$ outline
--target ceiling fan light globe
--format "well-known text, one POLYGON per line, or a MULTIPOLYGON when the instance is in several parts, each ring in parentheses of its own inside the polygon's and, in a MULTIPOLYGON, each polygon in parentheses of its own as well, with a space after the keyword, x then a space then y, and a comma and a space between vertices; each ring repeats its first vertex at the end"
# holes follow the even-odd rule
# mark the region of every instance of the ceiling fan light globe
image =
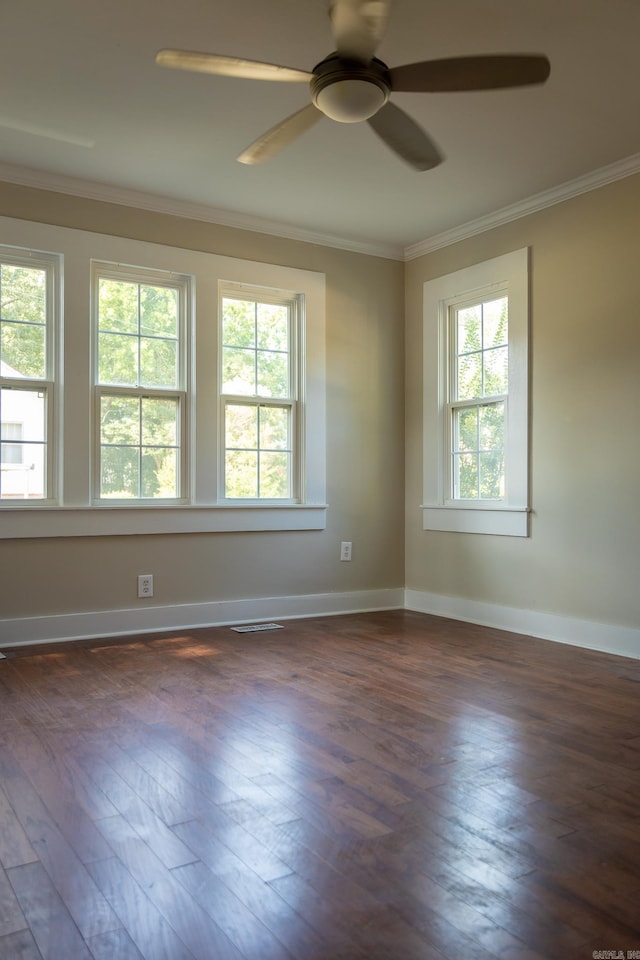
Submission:
POLYGON ((388 92, 376 83, 361 79, 343 79, 329 84, 316 93, 314 101, 318 109, 328 117, 342 123, 353 123, 363 121, 373 116, 384 104, 388 98, 388 92))

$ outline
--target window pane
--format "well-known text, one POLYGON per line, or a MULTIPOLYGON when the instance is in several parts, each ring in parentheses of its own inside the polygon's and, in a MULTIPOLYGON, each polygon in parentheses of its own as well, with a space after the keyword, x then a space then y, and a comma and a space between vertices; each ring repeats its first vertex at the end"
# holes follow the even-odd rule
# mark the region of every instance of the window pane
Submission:
POLYGON ((260 406, 260 446, 262 450, 269 449, 276 449, 283 450, 289 448, 289 421, 290 413, 289 408, 260 406))
POLYGON ((34 444, 29 445, 28 449, 25 448, 23 456, 23 464, 28 464, 31 473, 28 479, 26 497, 32 499, 44 499, 47 495, 47 481, 46 477, 47 455, 47 445, 44 443, 34 444))
POLYGON ((244 406, 233 404, 227 404, 225 412, 225 444, 227 448, 235 448, 256 450, 258 445, 258 409, 254 406, 244 406))
POLYGON ((454 411, 454 427, 455 449, 459 451, 475 451, 478 447, 478 412, 476 408, 471 409, 462 409, 454 411))
POLYGON ((483 305, 483 347, 487 349, 493 347, 507 344, 508 340, 508 297, 503 297, 496 300, 488 302, 483 305))
POLYGON ((176 338, 178 334, 178 291, 173 288, 140 285, 140 333, 147 336, 151 335, 176 338))
POLYGON ((101 278, 99 282, 99 329, 134 334, 138 334, 138 283, 101 278))
POLYGON ((241 395, 256 395, 255 372, 255 354, 254 350, 239 349, 224 347, 223 352, 222 393, 241 395))
POLYGON ((45 348, 46 344, 46 327, 40 324, 0 322, 0 358, 3 364, 2 369, 2 375, 9 377, 32 378, 44 379, 46 375, 45 348))
POLYGON ((46 456, 46 444, 30 443, 32 444, 2 444, 2 449, 0 461, 0 499, 43 499, 46 495, 46 476, 45 472, 46 456))
POLYGON ((482 395, 487 396, 506 393, 508 389, 508 349, 506 346, 489 350, 484 352, 484 391, 482 395))
POLYGON ((137 498, 139 494, 139 448, 108 446, 101 448, 101 484, 100 495, 104 498, 117 498, 124 499, 137 498))
POLYGON ((466 400, 482 396, 482 354, 478 353, 470 355, 459 357, 457 364, 457 392, 454 399, 462 400, 466 400))
POLYGON ((468 353, 482 349, 481 328, 481 305, 475 305, 471 307, 462 309, 457 312, 457 353, 460 354, 468 353))
POLYGON ((249 348, 255 348, 255 327, 256 303, 252 301, 245 301, 223 298, 222 305, 223 318, 222 323, 222 339, 224 345, 249 348))
POLYGON ((482 407, 480 411, 480 448, 484 450, 502 450, 504 445, 504 433, 505 429, 504 414, 504 403, 498 403, 488 406, 482 407))
POLYGON ((177 445, 179 414, 179 400, 117 396, 101 398, 101 496, 116 498, 174 498, 178 496, 179 456, 177 445))
POLYGON ((177 357, 178 343, 174 340, 155 339, 141 338, 140 343, 140 386, 176 388, 178 384, 177 357))
POLYGON ((0 316, 4 320, 8 320, 39 324, 44 324, 46 320, 46 270, 9 264, 3 264, 0 269, 0 316))
POLYGON ((101 400, 100 417, 100 441, 103 445, 113 444, 140 445, 140 401, 133 397, 115 397, 103 396, 101 400))
POLYGON ((0 499, 41 499, 46 497, 46 393, 41 391, 2 389, 0 393, 0 499))
POLYGON ((179 434, 179 401, 172 399, 143 398, 141 402, 141 441, 143 445, 160 447, 169 446, 176 447, 179 434))
POLYGON ((100 383, 127 386, 137 386, 138 374, 138 341, 136 337, 108 334, 99 334, 99 371, 98 378, 100 383))
POLYGON ((276 498, 281 499, 290 497, 289 481, 290 471, 290 454, 286 452, 261 452, 260 459, 260 498, 276 498))
POLYGON ((270 304, 262 303, 258 305, 257 318, 257 345, 259 349, 287 351, 289 346, 289 308, 283 304, 270 304))
POLYGON ((161 499, 166 498, 174 499, 178 496, 177 481, 178 474, 177 459, 177 452, 175 448, 155 448, 151 450, 143 447, 142 456, 141 496, 148 499, 155 498, 161 499))
POLYGON ((288 354, 262 351, 258 353, 258 395, 266 397, 289 397, 289 369, 288 354))
POLYGON ((225 458, 225 496, 229 498, 241 498, 254 499, 258 497, 258 474, 257 470, 258 458, 257 452, 243 451, 228 451, 225 458))
POLYGON ((5 464, 9 463, 14 464, 23 462, 23 447, 21 442, 23 438, 23 424, 20 422, 17 423, 0 421, 0 463, 5 464))
POLYGON ((500 499, 504 497, 504 458, 501 451, 495 452, 483 452, 479 454, 480 470, 480 497, 483 499, 500 499))
POLYGON ((454 495, 456 499, 478 499, 478 454, 462 453, 464 454, 454 454, 454 495))

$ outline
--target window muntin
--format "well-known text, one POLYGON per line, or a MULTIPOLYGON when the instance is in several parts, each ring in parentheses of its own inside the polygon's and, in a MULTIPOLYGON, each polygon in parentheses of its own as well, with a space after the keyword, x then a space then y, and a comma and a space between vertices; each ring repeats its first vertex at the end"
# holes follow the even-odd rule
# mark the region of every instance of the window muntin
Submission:
POLYGON ((132 268, 122 273, 106 265, 94 265, 94 299, 96 314, 96 335, 97 484, 96 498, 104 500, 181 500, 186 487, 185 466, 186 461, 185 422, 187 402, 186 382, 187 326, 185 317, 187 278, 172 279, 132 268))
POLYGON ((229 500, 293 500, 299 498, 299 446, 296 442, 296 426, 298 399, 298 364, 297 351, 300 299, 292 294, 279 295, 271 291, 239 291, 223 286, 220 305, 222 434, 222 482, 223 498, 229 500))
POLYGON ((51 438, 53 419, 55 314, 59 258, 53 255, 20 252, 0 247, 0 500, 4 502, 44 501, 53 499, 53 460, 51 438))
POLYGON ((450 496, 452 500, 505 500, 505 422, 508 399, 508 296, 506 292, 502 297, 460 305, 449 305, 450 378, 449 383, 448 424, 450 451, 450 496))

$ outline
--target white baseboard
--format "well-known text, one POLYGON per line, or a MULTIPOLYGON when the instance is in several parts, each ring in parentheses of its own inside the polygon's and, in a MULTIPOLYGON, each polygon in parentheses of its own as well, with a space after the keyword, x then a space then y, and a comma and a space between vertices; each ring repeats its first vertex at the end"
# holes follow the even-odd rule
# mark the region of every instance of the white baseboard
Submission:
POLYGON ((184 630, 205 627, 396 609, 405 609, 487 626, 640 660, 640 629, 582 620, 408 589, 390 588, 378 590, 267 598, 228 600, 195 604, 151 606, 145 601, 135 608, 0 620, 0 647, 24 646, 33 644, 142 634, 170 630, 184 630))
POLYGON ((516 633, 568 644, 640 660, 640 630, 629 627, 583 620, 542 612, 508 607, 456 597, 406 589, 404 605, 406 609, 496 628, 516 633))
POLYGON ((192 604, 153 606, 144 601, 134 608, 109 611, 75 613, 40 617, 0 620, 0 645, 5 647, 156 632, 255 622, 331 615, 403 608, 404 589, 397 588, 354 592, 223 601, 192 604))

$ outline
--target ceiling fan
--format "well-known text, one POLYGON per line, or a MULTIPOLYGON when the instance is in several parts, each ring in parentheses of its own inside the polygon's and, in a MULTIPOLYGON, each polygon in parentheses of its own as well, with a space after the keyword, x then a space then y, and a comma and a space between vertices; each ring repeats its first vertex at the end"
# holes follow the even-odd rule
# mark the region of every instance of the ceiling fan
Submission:
POLYGON ((260 163, 275 155, 324 116, 345 123, 367 121, 379 137, 398 155, 418 171, 436 167, 444 159, 434 141, 410 116, 389 100, 392 92, 435 92, 488 90, 544 83, 550 74, 550 62, 544 55, 516 54, 469 56, 419 62, 391 68, 374 56, 386 26, 391 0, 331 0, 329 13, 336 49, 309 72, 273 64, 214 54, 165 48, 157 53, 156 62, 164 67, 250 79, 309 83, 312 102, 273 127, 243 151, 237 159, 246 164, 260 163))

